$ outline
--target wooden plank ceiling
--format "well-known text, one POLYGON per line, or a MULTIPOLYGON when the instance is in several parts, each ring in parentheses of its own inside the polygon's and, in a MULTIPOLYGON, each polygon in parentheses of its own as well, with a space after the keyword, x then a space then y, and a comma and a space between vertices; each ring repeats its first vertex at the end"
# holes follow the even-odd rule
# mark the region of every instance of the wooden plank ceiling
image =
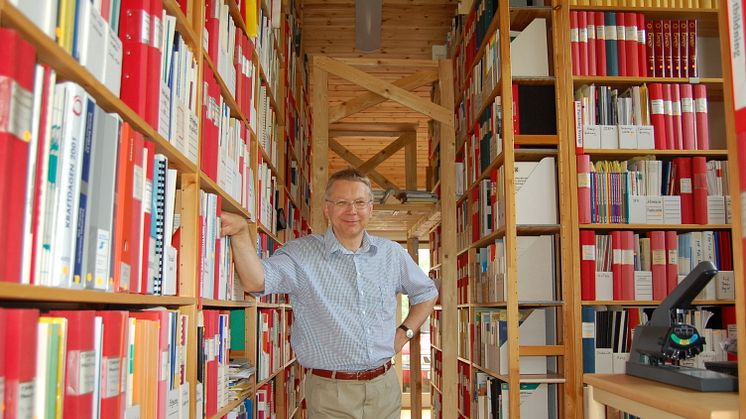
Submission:
MULTIPOLYGON (((308 55, 321 54, 334 58, 370 58, 385 59, 430 60, 432 56, 432 46, 444 44, 457 8, 457 0, 382 0, 381 48, 376 52, 368 54, 355 50, 355 0, 302 0, 302 42, 304 50, 308 55)), ((428 165, 428 148, 427 117, 392 101, 386 101, 361 112, 342 119, 338 123, 356 123, 375 124, 407 123, 417 125, 417 190, 426 190, 426 169, 428 165)), ((371 232, 379 231, 389 237, 402 239, 406 236, 397 236, 390 231, 405 231, 420 218, 422 214, 410 214, 400 211, 376 211, 370 226, 371 232)), ((343 136, 335 139, 361 160, 366 161, 398 137, 343 136)), ((331 107, 368 92, 351 82, 329 75, 328 99, 331 107)), ((405 188, 404 153, 403 148, 375 169, 400 188, 405 188)), ((422 69, 411 67, 363 67, 365 71, 390 83, 413 74, 422 69)), ((349 163, 331 151, 329 157, 329 173, 348 167, 349 163)), ((423 86, 411 91, 425 99, 429 99, 431 86, 423 86)))

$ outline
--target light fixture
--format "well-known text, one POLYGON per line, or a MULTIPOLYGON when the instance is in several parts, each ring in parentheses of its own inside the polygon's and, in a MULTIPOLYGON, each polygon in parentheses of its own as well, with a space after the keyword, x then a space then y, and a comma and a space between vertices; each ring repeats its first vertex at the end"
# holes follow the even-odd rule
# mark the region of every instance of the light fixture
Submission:
POLYGON ((381 39, 381 28, 382 0, 355 0, 355 48, 360 51, 366 53, 374 52, 380 49, 381 39))

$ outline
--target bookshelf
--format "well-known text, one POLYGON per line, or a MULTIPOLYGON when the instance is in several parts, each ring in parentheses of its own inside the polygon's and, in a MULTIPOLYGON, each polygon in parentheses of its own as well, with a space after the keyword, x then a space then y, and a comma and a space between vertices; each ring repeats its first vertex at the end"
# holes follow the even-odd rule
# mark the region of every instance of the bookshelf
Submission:
MULTIPOLYGON (((566 68, 561 76, 566 89, 563 101, 568 115, 577 115, 579 97, 577 93, 587 86, 608 86, 624 97, 637 86, 643 90, 660 84, 665 91, 670 89, 672 105, 669 112, 664 92, 664 119, 664 130, 654 129, 658 140, 661 131, 670 138, 669 126, 674 126, 674 139, 700 138, 700 132, 686 132, 688 112, 702 112, 702 107, 689 107, 685 97, 672 93, 705 87, 706 95, 699 100, 704 104, 705 118, 694 122, 695 129, 703 122, 709 125, 709 145, 690 147, 675 143, 662 147, 614 146, 578 148, 567 160, 567 171, 578 176, 570 176, 567 193, 574 197, 568 204, 573 228, 571 241, 573 266, 572 279, 574 302, 571 323, 575 329, 576 349, 571 360, 576 386, 571 390, 579 403, 584 397, 583 376, 595 358, 595 369, 599 367, 597 354, 589 365, 585 345, 591 337, 596 345, 601 318, 596 309, 607 310, 608 316, 620 316, 620 310, 631 324, 637 316, 656 306, 670 290, 653 278, 653 292, 661 298, 605 298, 587 298, 589 291, 583 280, 588 274, 582 266, 590 254, 583 238, 595 233, 594 254, 595 267, 605 258, 604 249, 598 246, 599 236, 633 234, 635 244, 632 252, 635 284, 646 284, 645 280, 637 276, 638 262, 644 262, 650 254, 644 247, 638 247, 638 240, 654 240, 657 234, 673 237, 661 249, 669 253, 652 265, 653 275, 660 275, 661 260, 669 276, 669 288, 676 285, 677 276, 685 274, 690 268, 681 266, 689 260, 717 258, 716 265, 722 270, 732 270, 734 292, 726 296, 697 298, 694 304, 700 310, 713 312, 718 319, 707 333, 720 334, 743 333, 743 305, 741 245, 735 237, 741 229, 740 205, 735 194, 739 187, 736 144, 734 136, 731 87, 733 78, 726 62, 729 54, 726 11, 721 2, 695 2, 691 9, 675 3, 667 7, 652 7, 646 3, 630 8, 625 1, 615 5, 584 4, 572 1, 562 14, 565 36, 564 48, 576 63, 566 68), (684 165, 695 160, 731 163, 723 167, 723 178, 727 178, 727 188, 720 193, 734 197, 725 203, 727 213, 724 220, 709 212, 701 218, 701 210, 709 211, 710 207, 701 208, 698 221, 681 222, 691 216, 689 209, 678 221, 641 223, 624 219, 614 223, 588 222, 578 195, 587 178, 579 172, 580 160, 575 154, 586 156, 593 165, 605 161, 657 160, 664 165, 684 165), (718 244, 716 254, 686 255, 687 245, 681 246, 690 237, 711 237, 717 239, 720 234, 723 238, 718 244), (627 28, 637 28, 637 37, 631 37, 627 31, 622 42, 617 35, 610 39, 607 35, 611 25, 618 25, 620 15, 627 28), (621 48, 627 56, 635 55, 638 67, 634 68, 629 58, 624 58, 627 67, 622 64, 621 48), (692 21, 695 25, 696 50, 687 40, 692 33, 692 21), (622 44, 635 41, 636 54, 622 44), (666 24, 671 25, 670 39, 666 39, 666 24), (595 64, 591 65, 590 48, 594 49, 595 64), (696 63, 696 74, 690 65, 693 59, 696 63), (611 66, 611 59, 620 60, 616 66, 611 66), (678 124, 683 124, 683 131, 675 131, 678 124), (618 52, 609 54, 611 44, 618 52), (658 23, 664 30, 659 36, 658 23), (603 59, 598 58, 603 47, 603 59)), ((585 129, 586 125, 600 123, 585 113, 567 121, 568 141, 571 150, 580 138, 594 140, 594 131, 585 129)), ((686 208, 686 187, 675 177, 676 187, 665 194, 681 200, 681 209, 686 208)), ((649 95, 639 102, 651 118, 658 114, 655 95, 649 95)), ((650 124, 646 116, 635 115, 633 124, 638 126, 650 124)), ((700 199, 716 196, 719 192, 706 189, 700 199)), ((685 168, 672 173, 687 180, 685 168)), ((599 292, 598 281, 601 276, 595 276, 595 293, 599 292)), ((617 350, 615 345, 613 351, 623 356, 624 349, 617 350)), ((744 406, 742 394, 740 405, 744 406)))
MULTIPOLYGON (((309 232, 310 125, 306 68, 291 36, 300 39, 300 6, 294 1, 263 2, 230 0, 207 2, 184 0, 155 0, 149 35, 154 35, 151 53, 159 54, 147 71, 163 75, 176 45, 184 62, 184 75, 191 102, 172 112, 183 92, 162 78, 160 95, 154 95, 162 119, 153 125, 151 115, 124 100, 125 84, 119 94, 76 58, 80 52, 72 52, 34 23, 17 1, 0 1, 0 27, 11 30, 34 49, 36 62, 50 68, 31 93, 41 98, 40 86, 50 83, 48 75, 54 72, 57 82, 77 83, 101 111, 115 115, 129 128, 114 135, 114 151, 121 136, 139 137, 147 156, 127 167, 141 170, 142 198, 141 216, 154 223, 163 219, 150 211, 151 183, 152 158, 162 156, 167 160, 166 171, 174 185, 177 239, 170 243, 176 249, 172 278, 158 267, 158 279, 173 281, 173 296, 147 292, 152 285, 147 263, 155 260, 141 248, 131 279, 138 289, 102 292, 82 286, 54 288, 32 284, 37 280, 4 273, 0 288, 1 317, 16 310, 40 308, 42 316, 54 309, 74 314, 97 309, 104 317, 100 334, 106 339, 108 316, 119 312, 143 330, 143 341, 160 347, 155 318, 159 318, 161 331, 173 326, 170 334, 162 333, 160 340, 170 342, 173 369, 166 382, 162 379, 149 388, 155 396, 136 393, 134 404, 146 415, 169 406, 169 413, 183 418, 221 417, 250 399, 253 410, 285 405, 276 411, 281 419, 303 415, 302 398, 297 396, 303 373, 288 345, 293 311, 286 302, 259 302, 235 288, 228 256, 228 241, 219 242, 216 230, 220 211, 231 211, 249 219, 252 237, 269 237, 277 245, 309 232), (261 309, 278 313, 277 355, 280 365, 259 383, 255 372, 241 392, 231 397, 227 393, 228 357, 245 360, 256 368, 260 336, 258 318, 261 309), (211 55, 208 39, 235 35, 248 43, 211 55), (219 25, 207 27, 209 18, 224 26, 225 33, 208 33, 219 25), (205 254, 211 250, 218 250, 222 259, 208 263, 205 254), (285 228, 277 228, 278 209, 286 214, 285 228), (221 124, 222 131, 209 131, 209 123, 221 124), (209 15, 208 5, 220 10, 221 16, 209 15), (261 34, 261 40, 250 33, 252 25, 261 34), (235 338, 228 351, 228 329, 235 338), (217 388, 222 378, 225 373, 225 388, 217 388), (249 16, 259 20, 258 24, 244 20, 249 16), (272 202, 269 208, 261 208, 260 202, 272 202), (268 383, 273 392, 261 392, 268 383), (263 198, 258 187, 267 187, 263 198), (272 399, 257 400, 259 395, 272 399)), ((43 150, 45 132, 36 130, 54 117, 50 114, 34 120, 35 147, 43 150)), ((119 287, 119 259, 115 259, 116 239, 110 254, 112 269, 105 275, 117 278, 114 286, 119 287)), ((65 36, 81 31, 75 16, 57 32, 65 36)), ((151 358, 152 368, 165 367, 165 354, 151 358)), ((36 324, 29 316, 24 324, 27 330, 35 330, 36 324)), ((127 386, 124 381, 116 398, 124 397, 127 386)), ((34 272, 34 265, 24 260, 22 268, 34 272)), ((117 13, 112 10, 103 19, 105 25, 117 13)), ((106 410, 108 417, 123 417, 115 410, 106 410)), ((139 223, 139 234, 150 230, 139 223)), ((110 176, 125 173, 115 167, 110 176)), ((37 107, 52 109, 51 102, 37 107)), ((172 241, 172 230, 164 240, 172 241)), ((92 7, 90 13, 104 13, 92 7)), ((37 158, 48 159, 41 151, 37 158)), ((54 86, 44 94, 54 94, 54 86)), ((26 338, 35 341, 36 333, 26 338)))
POLYGON ((442 278, 441 299, 450 292, 449 274, 456 274, 457 301, 449 307, 444 300, 436 309, 431 325, 432 346, 434 355, 433 404, 436 417, 480 418, 490 397, 502 397, 501 402, 512 418, 520 416, 522 397, 543 394, 552 396, 531 403, 562 417, 577 417, 579 409, 574 393, 577 378, 573 374, 574 331, 571 321, 574 304, 569 239, 572 235, 567 188, 569 174, 564 166, 571 152, 564 139, 569 132, 562 122, 569 116, 559 100, 566 91, 562 73, 568 62, 562 51, 564 39, 561 5, 547 1, 536 7, 514 6, 506 2, 475 1, 466 15, 456 17, 449 39, 449 55, 454 63, 457 131, 454 160, 445 157, 437 130, 432 130, 430 150, 431 167, 439 167, 440 177, 431 169, 430 188, 440 189, 442 202, 455 195, 457 241, 445 233, 446 216, 430 230, 432 277, 442 278), (545 204, 554 210, 552 220, 526 219, 527 207, 520 191, 526 179, 516 182, 520 168, 551 161, 551 181, 547 180, 546 193, 556 196, 554 202, 545 204), (540 298, 527 297, 525 286, 528 265, 519 261, 527 241, 545 241, 549 246, 549 254, 538 256, 539 260, 549 260, 547 283, 532 287, 552 289, 551 296, 540 298), (535 313, 539 325, 550 338, 534 343, 522 323, 535 313), (532 42, 540 42, 538 55, 545 63, 523 65, 523 59, 511 56, 534 47, 526 43, 533 36, 532 42), (507 336, 479 336, 494 327, 481 322, 490 316, 500 323, 507 336), (449 316, 457 317, 457 341, 450 339, 445 329, 449 316), (455 194, 443 192, 443 182, 451 177, 452 169, 456 174, 455 194), (539 374, 526 367, 527 357, 542 360, 539 374), (452 364, 446 351, 458 348, 456 369, 447 370, 452 364), (455 401, 443 387, 451 382, 458 382, 455 401), (455 255, 456 272, 445 272, 450 255, 455 255), (531 91, 538 93, 549 107, 533 101, 531 91), (490 349, 489 339, 499 339, 503 344, 490 349), (442 167, 449 161, 456 162, 454 169, 442 167), (521 388, 521 397, 506 391, 521 388), (446 251, 447 245, 456 246, 453 254, 446 251), (510 48, 515 38, 519 47, 510 48), (526 100, 523 110, 518 100, 526 100))
MULTIPOLYGON (((744 7, 743 1, 729 1, 725 2, 725 10, 719 14, 719 25, 723 31, 727 31, 728 36, 721 35, 721 47, 723 55, 723 68, 725 81, 726 123, 728 151, 730 160, 737 163, 731 166, 730 176, 736 180, 733 191, 733 195, 742 197, 745 186, 742 181, 744 148, 744 134, 746 130, 744 114, 744 100, 746 93, 743 89, 743 85, 739 80, 744 67, 744 59, 742 51, 743 39, 743 25, 738 23, 739 13, 742 20, 744 7), (739 36, 739 26, 741 31, 739 36)), ((743 230, 744 214, 743 202, 736 198, 733 210, 737 214, 734 218, 733 228, 734 234, 733 248, 735 264, 735 268, 740 275, 735 277, 741 279, 744 271, 743 256, 745 251, 743 230), (737 237, 740 230, 740 241, 737 237)), ((746 317, 743 281, 736 281, 735 288, 736 297, 737 339, 746 339, 746 322, 742 321, 746 317)), ((739 370, 739 388, 743 388, 746 383, 746 375, 743 371, 746 366, 746 357, 741 356, 738 360, 739 370)), ((746 408, 746 392, 740 390, 738 400, 738 406, 741 412, 746 408)))

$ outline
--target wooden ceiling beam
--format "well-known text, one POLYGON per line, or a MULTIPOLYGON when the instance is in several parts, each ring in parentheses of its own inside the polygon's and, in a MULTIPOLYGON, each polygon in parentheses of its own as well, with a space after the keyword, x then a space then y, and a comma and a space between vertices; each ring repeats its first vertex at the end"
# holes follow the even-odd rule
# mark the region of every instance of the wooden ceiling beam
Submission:
MULTIPOLYGON (((348 150, 333 138, 328 138, 328 144, 330 149, 353 166, 356 167, 360 166, 363 162, 362 160, 348 150)), ((395 194, 399 192, 399 188, 385 177, 376 171, 374 170, 367 174, 370 179, 384 189, 393 189, 395 194)))
POLYGON ((374 204, 373 210, 384 211, 408 211, 414 213, 430 214, 435 207, 435 203, 402 203, 400 204, 374 204))
POLYGON ((357 67, 372 67, 376 68, 385 67, 391 67, 418 68, 422 69, 427 68, 437 69, 438 65, 438 62, 433 60, 419 59, 404 59, 382 58, 338 58, 337 60, 350 66, 357 67))
POLYGON ((337 123, 329 125, 329 131, 334 132, 349 131, 358 133, 362 136, 368 135, 367 132, 386 132, 393 135, 388 135, 391 137, 397 136, 404 132, 415 130, 418 128, 418 125, 413 123, 384 123, 380 124, 366 123, 337 123))
POLYGON ((325 56, 320 56, 316 55, 313 63, 319 68, 336 75, 354 82, 367 89, 388 99, 393 100, 424 114, 448 126, 453 126, 453 112, 428 100, 423 99, 416 95, 390 83, 381 80, 365 72, 348 65, 344 63, 325 56))
MULTIPOLYGON (((329 122, 333 123, 353 114, 363 111, 371 107, 386 101, 388 99, 373 92, 368 92, 333 107, 329 111, 329 122)), ((439 78, 436 70, 424 70, 398 80, 393 82, 393 84, 403 89, 410 91, 424 85, 431 84, 439 78)))
POLYGON ((367 173, 390 157, 399 150, 407 145, 414 140, 416 140, 416 135, 413 133, 406 133, 402 135, 383 149, 378 152, 372 157, 358 167, 358 169, 363 173, 367 173))

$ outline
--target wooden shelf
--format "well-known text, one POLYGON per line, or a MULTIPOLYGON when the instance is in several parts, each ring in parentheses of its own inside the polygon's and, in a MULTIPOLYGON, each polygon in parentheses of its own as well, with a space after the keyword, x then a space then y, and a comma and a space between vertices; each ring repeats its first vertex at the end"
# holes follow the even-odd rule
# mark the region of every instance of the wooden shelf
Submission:
POLYGON ((193 297, 164 296, 96 291, 90 290, 78 290, 66 288, 46 287, 4 282, 0 282, 0 300, 13 301, 25 301, 59 303, 74 303, 120 305, 141 306, 183 306, 192 305, 196 302, 193 297))
POLYGON ((543 18, 551 21, 552 13, 552 8, 548 6, 538 6, 516 7, 510 6, 510 31, 523 31, 535 18, 543 18))
POLYGON ((283 241, 279 239, 280 238, 267 227, 262 224, 263 223, 257 222, 258 228, 261 232, 266 234, 271 238, 277 243, 282 246, 283 242, 283 241))
POLYGON ((217 68, 210 57, 207 52, 203 50, 203 62, 205 62, 213 74, 218 84, 223 100, 227 104, 231 111, 231 116, 242 121, 249 129, 252 134, 253 139, 257 138, 253 132, 253 130, 250 126, 248 119, 243 113, 233 94, 221 76, 218 72, 217 68))
POLYGON ((543 135, 525 135, 519 134, 514 136, 514 145, 533 146, 558 146, 559 142, 559 136, 555 134, 543 135))
POLYGON ((704 225, 698 224, 580 224, 579 229, 590 230, 663 230, 690 231, 722 230, 727 230, 732 227, 728 224, 708 224, 704 225))
POLYGON ((593 159, 610 158, 628 158, 651 155, 657 156, 676 157, 690 157, 697 156, 714 157, 727 158, 727 150, 661 150, 653 149, 649 150, 645 149, 585 149, 584 154, 590 155, 593 159))
POLYGON ((207 175, 204 172, 200 171, 200 186, 204 191, 216 194, 221 196, 221 210, 223 210, 239 214, 248 219, 249 218, 249 213, 247 209, 241 206, 241 204, 233 198, 219 186, 207 175))
POLYGON ((607 85, 612 87, 621 88, 636 85, 655 83, 681 83, 702 84, 707 86, 707 96, 708 100, 722 101, 723 95, 723 77, 717 77, 667 78, 661 77, 640 77, 618 76, 573 76, 573 81, 575 86, 586 84, 607 85))
MULTIPOLYGON (((662 302, 659 300, 648 301, 626 300, 585 300, 581 302, 583 306, 658 306, 662 302)), ((697 306, 720 305, 731 305, 735 304, 735 300, 694 300, 691 304, 697 306)))
POLYGON ((86 69, 82 66, 69 54, 22 14, 15 6, 6 2, 3 7, 0 21, 3 26, 14 29, 27 41, 33 45, 36 50, 38 62, 50 65, 58 75, 58 81, 64 80, 75 82, 84 88, 95 100, 97 105, 107 112, 116 113, 136 130, 154 142, 157 152, 166 155, 169 160, 169 166, 175 168, 184 173, 198 173, 197 165, 191 161, 173 146, 168 140, 164 138, 140 116, 120 99, 111 92, 86 69))
POLYGON ((256 304, 258 308, 270 308, 275 309, 284 308, 288 305, 284 303, 268 303, 257 301, 257 303, 256 304))
POLYGON ((219 419, 226 415, 235 408, 242 404, 245 399, 252 396, 252 391, 247 391, 240 394, 236 400, 231 401, 222 408, 214 415, 210 419, 219 419))
POLYGON ((255 305, 255 301, 235 301, 221 300, 217 300, 202 298, 201 301, 203 307, 214 308, 244 308, 251 307, 255 305))

